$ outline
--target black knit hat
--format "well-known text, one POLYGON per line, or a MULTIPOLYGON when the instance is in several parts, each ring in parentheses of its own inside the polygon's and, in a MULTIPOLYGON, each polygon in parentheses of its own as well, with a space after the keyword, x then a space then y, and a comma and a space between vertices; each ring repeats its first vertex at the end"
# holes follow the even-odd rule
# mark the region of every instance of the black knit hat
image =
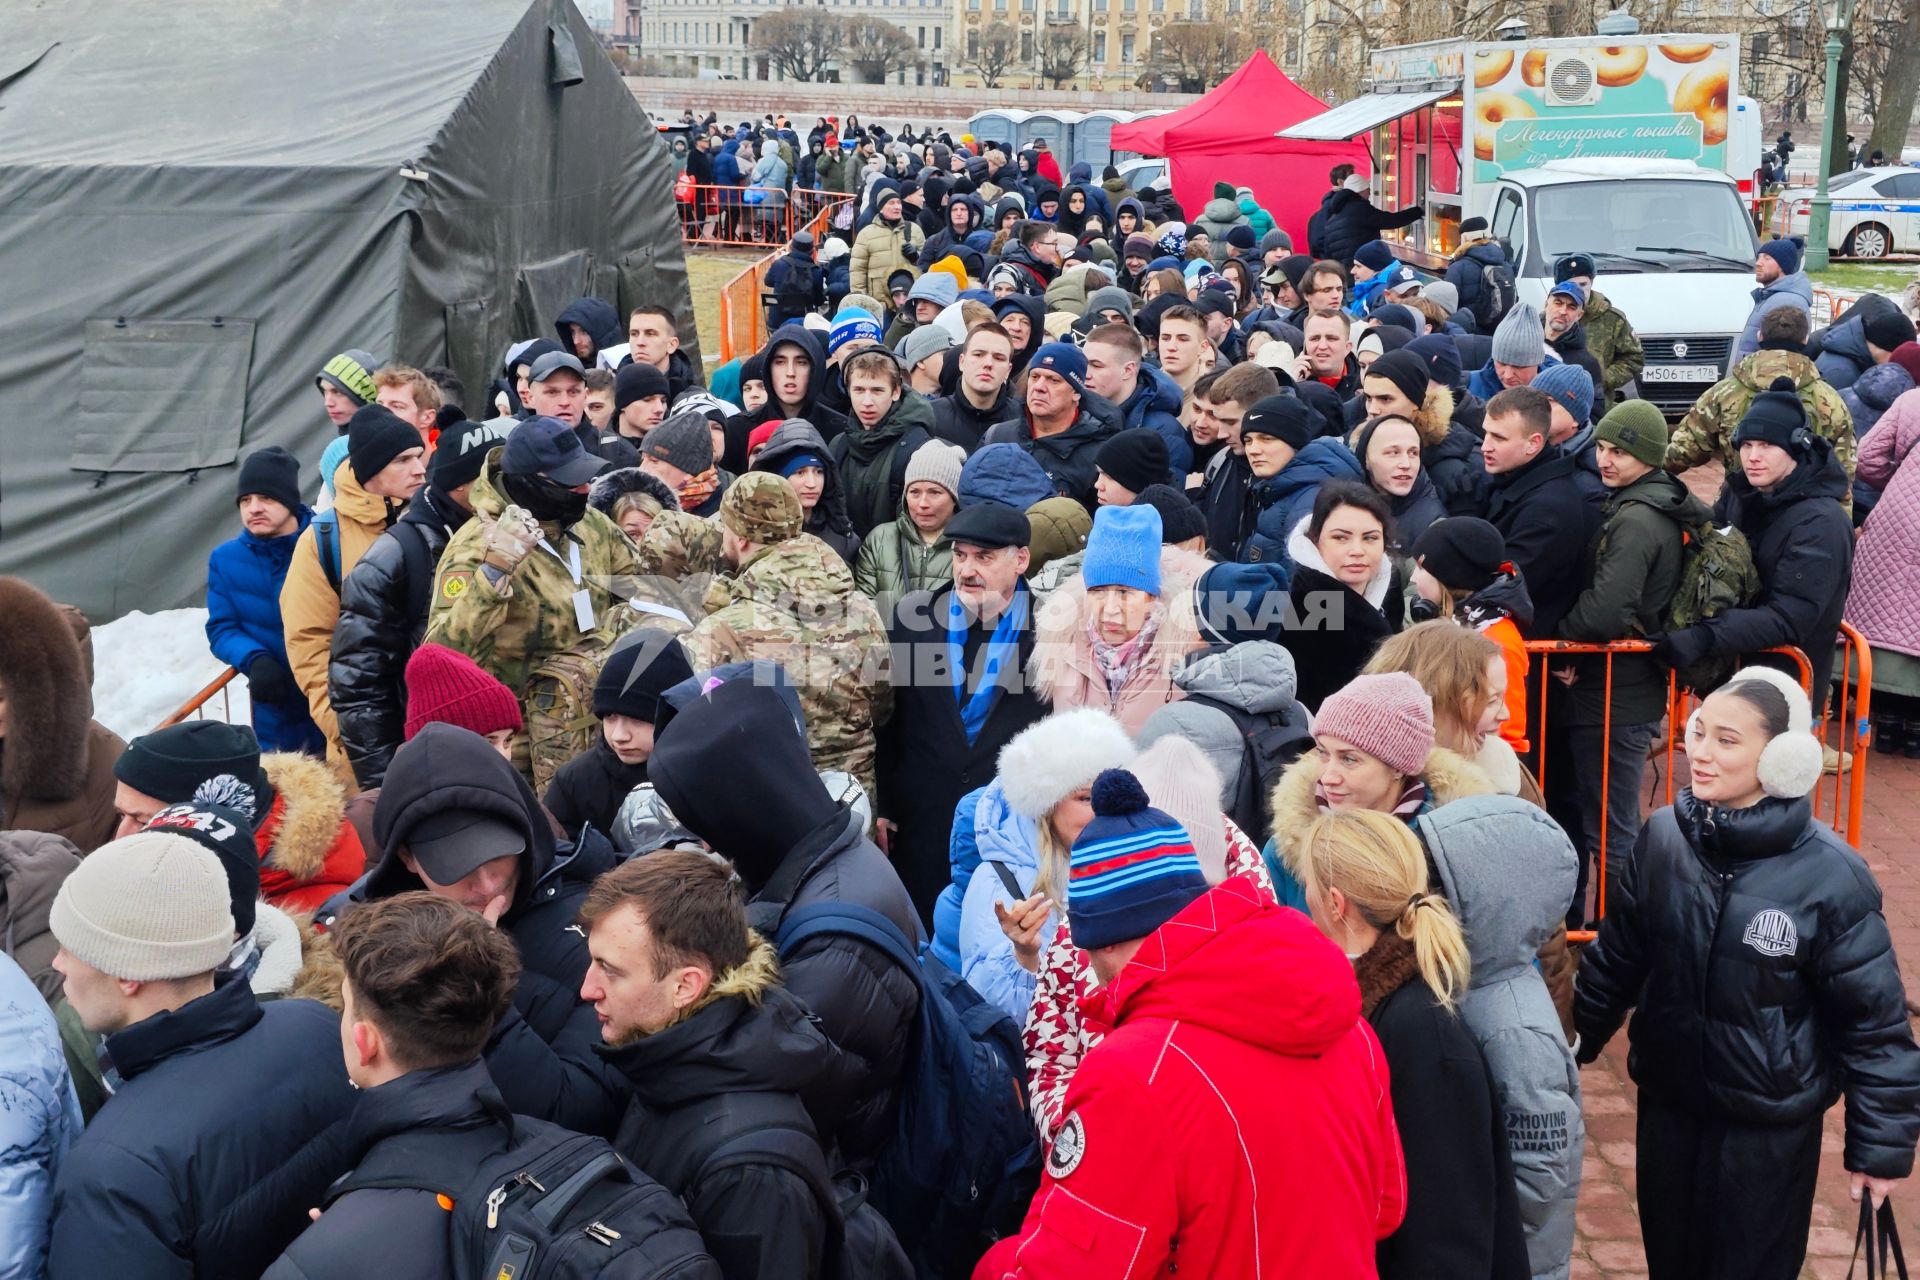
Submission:
POLYGON ((178 834, 196 841, 217 857, 227 878, 236 935, 243 937, 253 932, 260 890, 259 854, 255 837, 255 798, 250 785, 224 773, 207 780, 196 790, 193 800, 159 810, 147 823, 147 830, 178 834))
POLYGON ((512 427, 518 424, 515 419, 503 417, 484 421, 460 420, 443 427, 431 463, 431 479, 437 489, 447 493, 477 480, 490 451, 503 444, 512 427))
POLYGON ((241 463, 238 474, 236 501, 250 494, 257 494, 277 502, 294 512, 298 512, 303 504, 299 488, 299 465, 297 459, 286 450, 277 446, 268 446, 248 455, 241 463))
POLYGON ((1266 397, 1258 401, 1246 412, 1241 425, 1242 438, 1250 434, 1259 434, 1278 439, 1296 450, 1304 448, 1318 433, 1318 415, 1296 396, 1283 394, 1266 397))
POLYGON ((418 431, 382 405, 372 404, 356 410, 348 425, 349 459, 356 481, 364 485, 402 454, 411 449, 424 448, 424 443, 418 431))
POLYGON ((1137 427, 1119 431, 1101 444, 1095 454, 1096 466, 1118 484, 1136 494, 1155 484, 1164 484, 1171 473, 1170 454, 1165 440, 1153 428, 1137 427))
POLYGON ((1803 457, 1811 442, 1806 414, 1793 379, 1783 376, 1774 380, 1768 390, 1754 397, 1735 430, 1733 441, 1736 448, 1749 441, 1769 443, 1803 457))
POLYGON ((629 405, 647 397, 670 395, 670 385, 666 374, 650 364, 633 360, 616 372, 614 386, 615 414, 619 414, 629 405))
POLYGON ((1206 535, 1205 518, 1199 509, 1178 490, 1168 484, 1156 483, 1138 492, 1134 505, 1149 505, 1160 513, 1162 524, 1162 544, 1175 544, 1206 535))
POLYGON ((1913 322, 1900 312, 1893 310, 1876 310, 1863 318, 1863 335, 1868 342, 1883 351, 1890 352, 1904 343, 1914 341, 1916 331, 1913 322))
POLYGON ((1376 376, 1388 379, 1414 406, 1420 406, 1424 401, 1430 381, 1428 364, 1420 354, 1409 352, 1403 347, 1379 356, 1364 372, 1363 379, 1376 376))
POLYGON ((596 716, 622 715, 652 723, 656 721, 661 694, 695 673, 679 640, 659 628, 641 628, 625 636, 607 658, 593 690, 592 710, 596 716))
POLYGON ((202 783, 220 774, 231 774, 252 785, 258 798, 266 793, 258 740, 250 727, 195 719, 134 738, 114 764, 114 777, 140 793, 169 805, 189 802, 202 783))
POLYGON ((1508 557, 1504 540, 1498 529, 1487 521, 1474 517, 1453 516, 1435 521, 1416 541, 1412 549, 1413 558, 1441 585, 1457 592, 1473 592, 1485 588, 1499 575, 1508 557))

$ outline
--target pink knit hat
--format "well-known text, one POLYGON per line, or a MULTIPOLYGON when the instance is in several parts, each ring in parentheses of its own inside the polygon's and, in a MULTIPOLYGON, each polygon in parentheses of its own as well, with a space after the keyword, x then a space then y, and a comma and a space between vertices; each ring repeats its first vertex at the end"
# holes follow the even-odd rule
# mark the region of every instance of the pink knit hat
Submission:
POLYGON ((1384 762, 1404 777, 1418 777, 1436 743, 1431 697, 1414 678, 1404 672, 1359 675, 1345 687, 1325 699, 1311 725, 1315 737, 1333 736, 1384 762))

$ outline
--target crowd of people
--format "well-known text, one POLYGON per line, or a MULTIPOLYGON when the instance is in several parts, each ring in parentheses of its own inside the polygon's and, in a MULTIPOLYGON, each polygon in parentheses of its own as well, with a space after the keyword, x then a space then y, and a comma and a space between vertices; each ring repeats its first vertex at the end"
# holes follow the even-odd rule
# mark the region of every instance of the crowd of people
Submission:
MULTIPOLYGON (((252 726, 190 720, 124 742, 92 721, 86 621, 19 579, 0 579, 0 924, 7 936, 0 1256, 21 1276, 667 1275, 728 1277, 1567 1276, 1585 1144, 1580 1075, 1631 1012, 1642 1229, 1653 1276, 1794 1277, 1807 1250, 1824 1113, 1842 1095, 1853 1193, 1880 1200, 1909 1173, 1920 1128, 1920 1062, 1878 890, 1865 862, 1811 813, 1811 791, 1845 760, 1819 740, 1842 613, 1875 645, 1876 749, 1920 757, 1920 343, 1896 304, 1868 298, 1816 335, 1793 241, 1761 249, 1751 343, 1677 427, 1633 392, 1643 353, 1587 254, 1564 256, 1543 309, 1515 301, 1506 250, 1473 219, 1444 278, 1412 273, 1377 235, 1398 224, 1340 167, 1302 245, 1229 183, 1190 221, 1169 197, 974 139, 897 137, 822 119, 793 178, 858 194, 845 227, 793 238, 770 278, 765 348, 703 371, 671 309, 580 299, 506 353, 488 388, 349 348, 317 365, 312 457, 267 447, 243 458, 233 493, 240 528, 209 560, 208 643, 250 686, 252 726), (1691 780, 1673 805, 1642 815, 1649 747, 1682 738, 1691 780), (1541 659, 1527 641, 1646 642, 1634 652, 1541 659), (1709 462, 1725 468, 1711 508, 1680 477, 1709 462), (1668 671, 1707 696, 1669 725, 1668 671), (1813 662, 1812 698, 1780 660, 1789 645, 1813 662)), ((773 123, 703 132, 729 158, 799 142, 773 123)))

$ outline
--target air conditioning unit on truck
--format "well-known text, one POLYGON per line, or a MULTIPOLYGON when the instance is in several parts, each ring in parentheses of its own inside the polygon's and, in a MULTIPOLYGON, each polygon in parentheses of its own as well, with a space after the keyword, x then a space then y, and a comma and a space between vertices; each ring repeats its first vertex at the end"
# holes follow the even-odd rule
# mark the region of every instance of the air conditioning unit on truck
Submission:
POLYGON ((1520 300, 1542 306, 1559 256, 1582 251, 1596 259, 1600 290, 1629 317, 1647 352, 1637 392, 1675 417, 1725 373, 1732 345, 1752 307, 1752 265, 1757 246, 1747 200, 1761 150, 1758 106, 1734 93, 1740 69, 1737 35, 1639 34, 1632 18, 1615 14, 1593 36, 1530 40, 1517 22, 1501 29, 1517 38, 1486 41, 1448 40, 1375 50, 1370 57, 1370 92, 1280 132, 1282 137, 1323 140, 1367 137, 1375 158, 1372 199, 1383 208, 1423 207, 1423 220, 1397 235, 1396 253, 1416 267, 1438 275, 1458 245, 1458 225, 1466 217, 1483 216, 1514 262, 1520 300))

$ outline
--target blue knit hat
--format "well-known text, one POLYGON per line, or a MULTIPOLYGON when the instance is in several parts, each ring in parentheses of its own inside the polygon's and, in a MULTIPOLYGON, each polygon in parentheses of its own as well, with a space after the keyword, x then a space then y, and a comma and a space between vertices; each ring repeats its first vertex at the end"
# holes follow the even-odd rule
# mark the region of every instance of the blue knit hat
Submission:
POLYGON ((1087 370, 1086 358, 1079 348, 1067 342, 1048 342, 1037 349, 1029 365, 1029 371, 1043 369, 1058 376, 1069 384, 1076 393, 1084 397, 1087 392, 1085 381, 1087 370))
POLYGON ((1591 417, 1595 392, 1592 376, 1579 365, 1563 363, 1540 370, 1531 381, 1530 386, 1540 391, 1567 410, 1579 427, 1584 427, 1591 417))
POLYGON ((1171 816, 1150 806, 1145 790, 1130 771, 1109 768, 1098 775, 1091 790, 1094 816, 1075 841, 1071 852, 1069 894, 1074 944, 1089 950, 1149 936, 1209 890, 1188 832, 1171 816))
POLYGON ((1161 590, 1160 561, 1163 528, 1159 512, 1151 506, 1137 504, 1124 507, 1102 506, 1096 511, 1084 558, 1081 577, 1087 589, 1109 586, 1135 588, 1158 598, 1161 590))
POLYGON ((861 339, 880 342, 882 337, 880 322, 869 312, 859 307, 849 307, 839 312, 831 326, 828 344, 828 354, 832 355, 848 342, 861 339))
POLYGON ((1784 275, 1792 275, 1800 269, 1802 251, 1800 245, 1792 239, 1778 238, 1767 242, 1760 247, 1758 254, 1771 257, 1776 261, 1784 275))

